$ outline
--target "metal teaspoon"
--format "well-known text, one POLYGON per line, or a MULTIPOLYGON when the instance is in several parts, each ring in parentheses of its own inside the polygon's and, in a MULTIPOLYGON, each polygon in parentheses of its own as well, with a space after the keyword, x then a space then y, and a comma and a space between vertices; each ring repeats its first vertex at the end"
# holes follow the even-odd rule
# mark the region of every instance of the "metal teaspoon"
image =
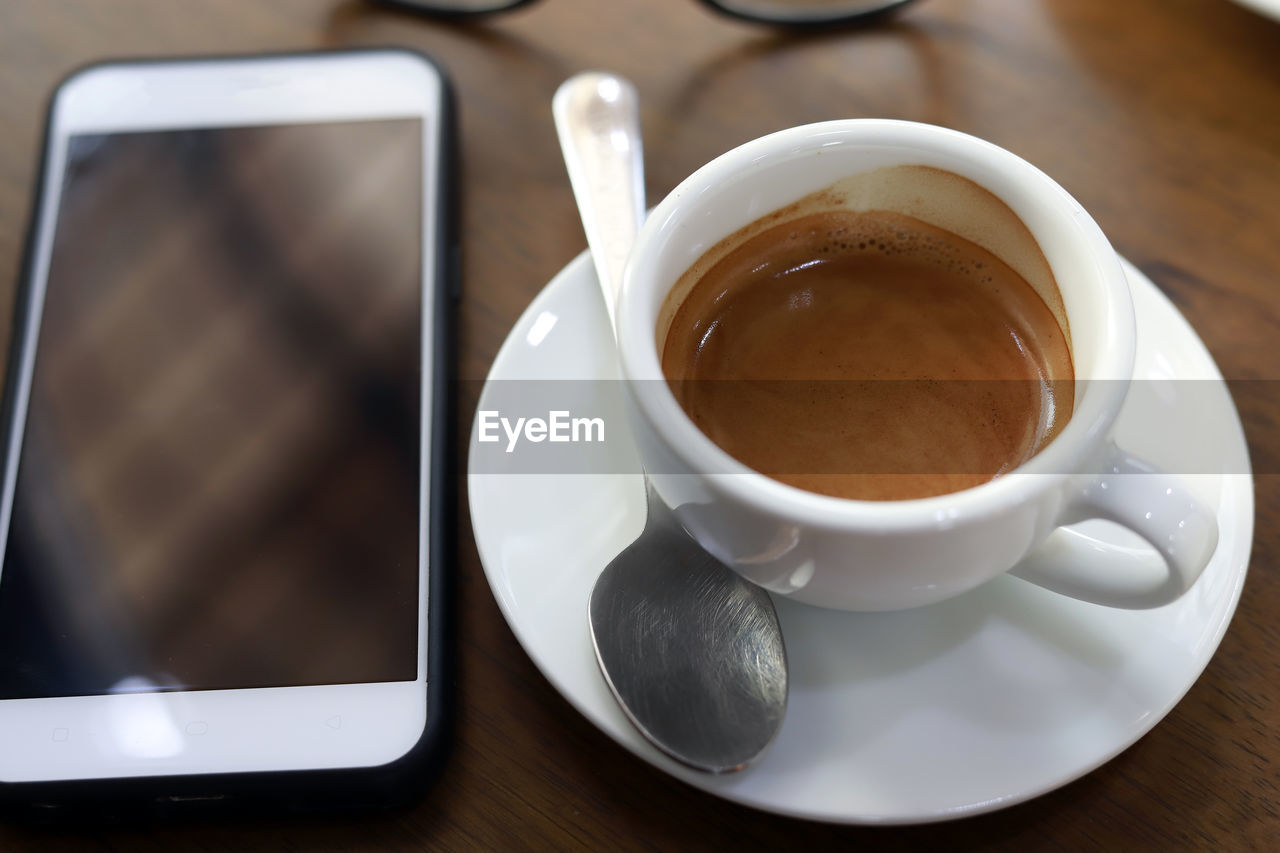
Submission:
MULTIPOLYGON (((787 668, 780 626, 769 594, 730 570, 701 548, 684 530, 655 491, 646 474, 647 520, 641 535, 608 564, 593 586, 589 608, 589 624, 598 664, 614 697, 639 732, 665 754, 692 768, 713 773, 733 772, 749 765, 772 742, 786 710, 787 668)), ((643 167, 636 90, 627 80, 608 74, 588 71, 563 82, 552 100, 555 124, 613 330, 622 269, 644 215, 643 167)))

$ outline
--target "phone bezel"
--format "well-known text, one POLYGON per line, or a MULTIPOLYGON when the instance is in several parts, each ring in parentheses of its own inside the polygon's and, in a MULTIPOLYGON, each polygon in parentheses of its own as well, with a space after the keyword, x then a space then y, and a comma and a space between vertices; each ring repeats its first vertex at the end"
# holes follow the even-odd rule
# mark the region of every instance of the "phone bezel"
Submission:
MULTIPOLYGON (((437 66, 421 55, 399 49, 103 63, 72 74, 51 100, 22 277, 16 301, 4 401, 0 552, 8 529, 14 484, 69 137, 76 134, 402 118, 423 120, 422 325, 422 413, 419 550, 419 665, 415 682, 151 693, 0 701, 0 797, 10 798, 16 789, 93 796, 81 782, 112 779, 117 795, 131 787, 140 792, 201 790, 274 792, 279 774, 324 785, 335 776, 363 770, 371 779, 402 775, 426 753, 438 754, 448 709, 446 576, 452 556, 447 485, 451 346, 447 319, 456 273, 452 182, 452 100, 447 80, 437 66), (62 740, 30 738, 31 732, 59 729, 74 734, 62 740), (203 734, 188 734, 186 722, 204 722, 203 734), (106 730, 113 720, 125 730, 106 730)), ((287 791, 294 798, 309 785, 296 785, 287 791)))

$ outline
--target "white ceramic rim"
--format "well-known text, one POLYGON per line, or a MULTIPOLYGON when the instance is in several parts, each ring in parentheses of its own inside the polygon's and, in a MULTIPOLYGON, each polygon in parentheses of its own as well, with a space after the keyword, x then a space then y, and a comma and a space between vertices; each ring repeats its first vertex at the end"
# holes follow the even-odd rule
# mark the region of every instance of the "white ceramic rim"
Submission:
MULTIPOLYGON (((1131 377, 1135 353, 1135 322, 1131 298, 1119 258, 1097 224, 1074 198, 1042 171, 1011 152, 968 134, 932 125, 889 119, 846 119, 799 126, 761 137, 719 156, 686 178, 653 210, 641 230, 627 264, 618 306, 618 345, 623 378, 643 384, 646 392, 633 394, 639 411, 678 458, 724 497, 806 526, 842 531, 903 532, 998 515, 1031 499, 1082 469, 1108 433, 1122 405, 1127 388, 1123 381, 1085 382, 1072 417, 1056 439, 1012 473, 973 488, 929 498, 889 502, 862 501, 831 497, 795 488, 753 471, 717 446, 687 417, 663 379, 655 340, 656 314, 643 301, 655 286, 665 293, 675 282, 655 282, 655 268, 673 235, 693 220, 708 198, 731 177, 760 173, 789 158, 834 146, 891 146, 947 157, 949 170, 988 185, 974 173, 1000 173, 1022 195, 1018 200, 996 192, 1021 217, 1028 205, 1053 224, 1057 238, 1067 240, 1089 259, 1105 316, 1093 321, 1103 345, 1094 349, 1095 377, 1131 377)), ((1045 229, 1027 224, 1038 241, 1045 229)))

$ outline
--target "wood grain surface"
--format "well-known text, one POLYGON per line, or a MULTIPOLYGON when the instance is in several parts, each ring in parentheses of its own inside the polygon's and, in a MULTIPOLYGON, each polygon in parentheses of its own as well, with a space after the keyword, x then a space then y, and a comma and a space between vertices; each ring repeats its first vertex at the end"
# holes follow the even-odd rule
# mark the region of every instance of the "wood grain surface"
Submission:
MULTIPOLYGON (((837 827, 759 813, 698 792, 638 761, 579 716, 536 670, 506 625, 484 579, 464 510, 459 531, 459 709, 455 748, 440 782, 414 807, 387 815, 42 830, 0 825, 0 849, 275 849, 598 850, 875 848, 1280 850, 1280 405, 1280 25, 1226 0, 923 0, 875 29, 796 36, 716 17, 688 0, 549 0, 479 24, 441 24, 345 0, 5 0, 0 5, 0 323, 7 328, 47 97, 61 77, 95 59, 400 44, 433 54, 453 75, 461 110, 464 277, 458 374, 462 380, 481 380, 515 319, 548 279, 585 246, 553 130, 549 102, 556 85, 576 71, 601 66, 631 77, 642 95, 649 197, 657 200, 693 169, 734 145, 782 127, 838 117, 893 117, 943 124, 992 140, 1045 169, 1089 209, 1120 251, 1147 272, 1189 318, 1230 380, 1255 380, 1241 406, 1256 471, 1257 523, 1252 561, 1238 612, 1210 666, 1166 719, 1118 758, 1064 788, 1010 809, 952 823, 896 829, 837 827)), ((478 383, 464 382, 457 423, 467 435, 478 383)))

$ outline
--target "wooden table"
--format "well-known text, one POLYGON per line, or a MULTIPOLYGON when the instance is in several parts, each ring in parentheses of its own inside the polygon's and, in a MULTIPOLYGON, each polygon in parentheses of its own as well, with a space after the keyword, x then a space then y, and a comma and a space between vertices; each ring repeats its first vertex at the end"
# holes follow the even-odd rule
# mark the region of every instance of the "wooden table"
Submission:
MULTIPOLYGON (((1280 425, 1267 383, 1280 375, 1280 25, 1225 0, 924 0, 878 29, 798 37, 715 17, 691 1, 552 0, 476 25, 444 25, 372 8, 357 0, 6 0, 0 10, 0 276, 8 295, 16 274, 46 98, 58 79, 77 66, 101 58, 401 44, 434 54, 453 74, 461 107, 464 270, 459 377, 481 380, 514 320, 550 277, 585 246, 551 123, 549 99, 564 77, 592 66, 629 75, 641 91, 650 198, 658 199, 703 162, 739 143, 782 127, 837 117, 883 116, 939 123, 990 139, 1043 167, 1089 208, 1120 251, 1148 273, 1190 319, 1230 380, 1260 380, 1243 415, 1256 471, 1257 529, 1248 580, 1234 622, 1206 671, 1168 718, 1124 754, 1077 782, 1021 806, 956 823, 897 829, 838 828, 759 813, 692 790, 632 757, 578 715, 536 671, 502 618, 482 574, 464 510, 459 532, 460 700, 455 752, 439 784, 411 810, 382 816, 49 832, 0 826, 0 848, 169 848, 693 849, 734 844, 751 848, 992 846, 1064 849, 1280 849, 1280 581, 1280 425)), ((466 383, 457 424, 466 436, 477 383, 466 383)))

